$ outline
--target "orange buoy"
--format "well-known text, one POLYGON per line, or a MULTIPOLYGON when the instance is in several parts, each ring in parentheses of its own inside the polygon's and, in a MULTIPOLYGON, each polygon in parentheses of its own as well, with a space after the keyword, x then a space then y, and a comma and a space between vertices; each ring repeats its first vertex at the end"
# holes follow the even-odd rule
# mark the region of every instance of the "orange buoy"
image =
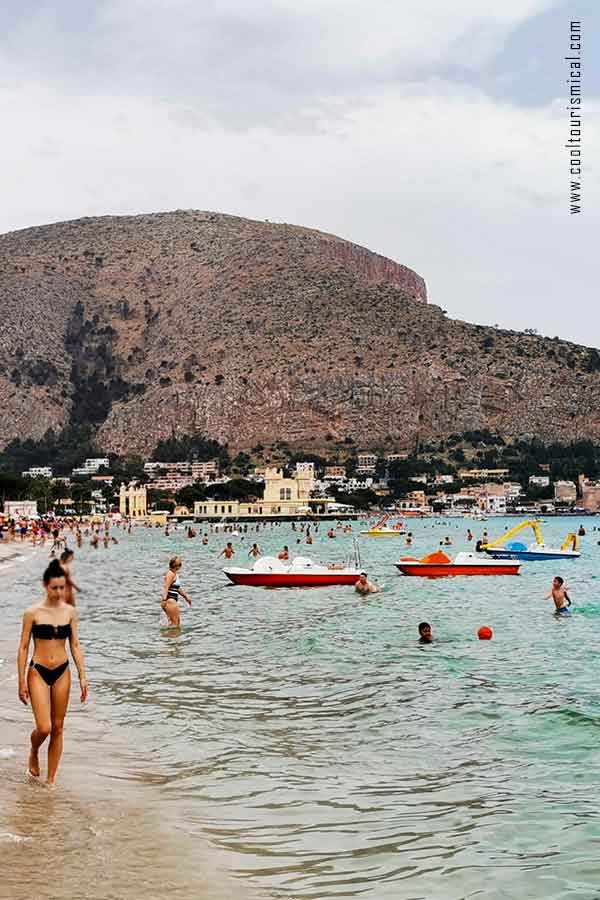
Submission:
POLYGON ((485 625, 480 627, 477 632, 477 635, 480 640, 488 640, 492 639, 493 635, 493 631, 490 627, 485 625))

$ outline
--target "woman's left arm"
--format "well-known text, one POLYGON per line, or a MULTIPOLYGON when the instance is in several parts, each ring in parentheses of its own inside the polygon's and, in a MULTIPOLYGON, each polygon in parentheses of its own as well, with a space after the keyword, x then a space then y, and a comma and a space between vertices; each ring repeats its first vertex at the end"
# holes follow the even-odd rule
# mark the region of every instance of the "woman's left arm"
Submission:
POLYGON ((71 620, 71 635, 69 641, 72 656, 77 668, 78 672, 81 690, 81 703, 85 702, 88 692, 85 672, 84 657, 79 641, 78 632, 78 614, 75 612, 71 620))

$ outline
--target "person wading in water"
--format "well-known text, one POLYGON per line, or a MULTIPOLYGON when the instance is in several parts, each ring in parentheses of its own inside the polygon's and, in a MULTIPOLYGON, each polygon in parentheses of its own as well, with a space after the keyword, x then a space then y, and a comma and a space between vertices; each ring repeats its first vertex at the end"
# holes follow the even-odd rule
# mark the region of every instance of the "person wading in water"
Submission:
POLYGON ((17 656, 19 699, 26 705, 30 702, 36 726, 31 734, 31 746, 28 764, 28 774, 35 779, 40 777, 39 749, 50 736, 46 785, 53 787, 63 748, 63 725, 68 706, 71 682, 70 667, 65 645, 68 639, 72 657, 78 670, 81 703, 87 699, 87 685, 83 656, 78 637, 78 613, 65 599, 67 580, 65 573, 57 560, 52 560, 43 575, 45 598, 25 611, 17 656), (32 637, 34 642, 34 651, 29 667, 26 660, 32 637))

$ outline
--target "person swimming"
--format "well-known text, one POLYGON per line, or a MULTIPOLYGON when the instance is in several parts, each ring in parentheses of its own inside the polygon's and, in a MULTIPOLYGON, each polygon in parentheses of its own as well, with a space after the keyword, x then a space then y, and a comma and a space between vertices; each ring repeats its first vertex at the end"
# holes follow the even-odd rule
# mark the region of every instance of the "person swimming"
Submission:
POLYGON ((555 603, 555 615, 569 616, 571 613, 569 607, 573 604, 567 592, 567 588, 564 584, 564 580, 561 576, 557 576, 553 579, 551 591, 545 596, 545 600, 552 598, 555 603))
POLYGON ((419 644, 432 643, 433 641, 432 631, 430 623, 423 621, 418 624, 419 644))

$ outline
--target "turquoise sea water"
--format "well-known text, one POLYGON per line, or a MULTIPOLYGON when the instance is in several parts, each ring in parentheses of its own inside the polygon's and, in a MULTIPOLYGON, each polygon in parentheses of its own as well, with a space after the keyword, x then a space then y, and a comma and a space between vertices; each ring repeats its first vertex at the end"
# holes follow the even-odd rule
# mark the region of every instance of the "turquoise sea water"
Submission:
MULTIPOLYGON (((89 708, 75 716, 122 743, 112 756, 110 777, 141 787, 141 801, 169 820, 183 840, 211 850, 241 888, 240 896, 312 898, 363 897, 372 900, 458 900, 462 898, 600 898, 600 677, 600 533, 588 517, 580 561, 524 563, 520 577, 424 580, 399 576, 393 564, 399 555, 425 555, 450 533, 456 550, 467 549, 466 530, 498 536, 516 520, 493 518, 486 522, 410 520, 415 545, 406 549, 402 540, 360 538, 363 564, 384 590, 363 600, 348 588, 272 591, 227 585, 217 556, 227 538, 212 535, 208 549, 179 530, 169 536, 139 527, 108 550, 85 547, 76 555, 75 576, 85 591, 79 601, 92 696, 89 708), (183 555, 182 583, 194 600, 191 611, 182 603, 182 633, 161 629, 160 589, 169 556, 183 555), (554 574, 565 576, 573 602, 573 617, 558 621, 545 597, 554 574), (422 619, 432 622, 435 644, 419 647, 416 625, 422 619), (494 640, 481 643, 475 633, 483 623, 494 628, 494 640)), ((23 606, 34 599, 44 559, 39 555, 1 582, 3 633, 15 639, 23 606)), ((240 566, 253 540, 270 553, 295 542, 289 524, 234 541, 240 566)), ((312 547, 298 547, 298 553, 333 563, 351 550, 351 536, 327 540, 323 526, 312 547)), ((580 523, 574 519, 549 519, 542 527, 547 543, 559 544, 580 523)), ((62 769, 74 765, 78 748, 67 745, 62 769)))

